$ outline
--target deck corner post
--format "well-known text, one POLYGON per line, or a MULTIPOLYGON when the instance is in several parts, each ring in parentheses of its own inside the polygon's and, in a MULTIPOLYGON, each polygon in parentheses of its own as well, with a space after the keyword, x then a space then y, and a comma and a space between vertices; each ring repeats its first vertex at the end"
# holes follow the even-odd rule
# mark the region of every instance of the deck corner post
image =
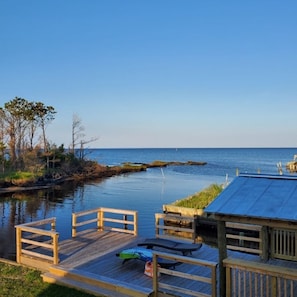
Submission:
POLYGON ((22 231, 20 227, 16 227, 16 259, 17 263, 21 263, 21 250, 22 246, 21 245, 21 241, 22 231))
POLYGON ((224 221, 220 221, 219 219, 217 228, 218 234, 218 238, 219 258, 219 268, 220 288, 220 297, 226 297, 226 268, 224 267, 223 260, 227 258, 227 251, 226 232, 226 222, 224 221))
POLYGON ((59 233, 57 233, 53 235, 53 259, 54 265, 57 265, 59 262, 59 255, 58 250, 59 252, 58 243, 59 233))

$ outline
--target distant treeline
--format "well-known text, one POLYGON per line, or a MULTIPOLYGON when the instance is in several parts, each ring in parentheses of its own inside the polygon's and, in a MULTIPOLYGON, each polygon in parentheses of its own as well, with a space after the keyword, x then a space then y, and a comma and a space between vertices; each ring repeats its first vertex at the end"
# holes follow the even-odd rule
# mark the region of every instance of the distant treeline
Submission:
MULTIPOLYGON (((55 118, 56 111, 54 107, 46 105, 42 102, 29 101, 23 98, 16 97, 12 100, 7 102, 0 110, 0 178, 10 181, 23 178, 32 180, 48 178, 55 178, 61 176, 67 176, 83 172, 86 167, 86 163, 84 159, 84 145, 93 140, 83 141, 84 134, 82 132, 83 128, 81 121, 77 115, 73 115, 72 129, 71 134, 72 138, 72 142, 68 150, 64 150, 64 143, 59 146, 55 144, 51 144, 46 135, 46 128, 55 118), (78 149, 75 148, 79 145, 78 149)), ((87 168, 94 166, 88 161, 87 168)))
POLYGON ((31 155, 34 150, 41 151, 44 153, 48 152, 50 149, 49 143, 46 136, 46 126, 53 121, 56 113, 54 107, 48 106, 41 102, 37 102, 29 101, 23 98, 15 97, 14 99, 4 104, 4 106, 0 108, 0 159, 2 167, 2 173, 7 168, 22 170, 29 161, 31 155))

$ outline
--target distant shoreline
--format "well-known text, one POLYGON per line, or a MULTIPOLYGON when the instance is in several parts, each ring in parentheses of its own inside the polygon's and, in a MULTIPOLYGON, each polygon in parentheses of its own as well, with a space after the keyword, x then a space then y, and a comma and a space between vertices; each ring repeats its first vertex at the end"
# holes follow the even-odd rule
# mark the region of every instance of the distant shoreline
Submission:
POLYGON ((151 163, 126 163, 121 166, 103 166, 98 164, 97 170, 94 170, 90 172, 85 172, 79 175, 75 174, 71 176, 64 177, 57 179, 50 179, 46 181, 42 182, 38 181, 35 183, 31 183, 26 186, 17 186, 12 184, 6 187, 0 187, 0 195, 3 194, 20 192, 27 191, 34 191, 52 188, 58 185, 69 182, 74 181, 87 181, 97 179, 110 177, 127 173, 131 173, 136 172, 145 171, 149 168, 163 167, 172 166, 186 166, 184 165, 193 166, 203 166, 207 164, 206 162, 190 161, 185 162, 173 161, 168 162, 166 161, 155 161, 151 163))

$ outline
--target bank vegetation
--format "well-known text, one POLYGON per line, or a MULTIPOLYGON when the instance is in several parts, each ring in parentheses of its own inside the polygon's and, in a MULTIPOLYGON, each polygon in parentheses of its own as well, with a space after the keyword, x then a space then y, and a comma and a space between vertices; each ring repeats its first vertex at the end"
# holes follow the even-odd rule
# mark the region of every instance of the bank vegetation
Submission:
POLYGON ((56 112, 54 106, 48 106, 41 102, 35 102, 29 101, 23 98, 16 97, 3 105, 0 109, 0 189, 6 189, 12 187, 38 187, 65 182, 71 180, 86 180, 91 178, 108 177, 127 172, 145 170, 145 166, 133 166, 130 164, 125 164, 121 166, 110 167, 101 165, 96 162, 88 160, 85 145, 95 140, 95 138, 85 139, 84 128, 78 115, 73 115, 71 134, 71 143, 68 148, 64 148, 64 143, 58 146, 49 140, 46 133, 46 127, 54 121, 56 112))
POLYGON ((87 158, 88 152, 84 146, 97 139, 93 138, 86 139, 83 126, 81 120, 78 115, 74 114, 72 120, 72 127, 70 132, 71 138, 71 142, 66 149, 63 144, 58 146, 49 140, 46 133, 46 129, 54 120, 57 112, 53 106, 48 106, 41 102, 29 101, 23 98, 16 97, 0 107, 0 191, 18 190, 39 188, 63 183, 69 181, 84 181, 92 179, 111 177, 112 176, 132 172, 144 171, 148 168, 157 167, 163 167, 171 165, 205 165, 205 162, 197 162, 193 161, 183 162, 175 162, 155 161, 149 164, 141 163, 127 163, 112 167, 98 164, 98 163, 87 158))
POLYGON ((223 185, 213 184, 208 187, 204 189, 203 190, 183 199, 177 201, 172 204, 175 206, 197 209, 203 209, 209 205, 222 191, 223 189, 223 185))
POLYGON ((70 288, 54 284, 43 283, 41 276, 41 272, 35 269, 30 268, 19 265, 9 261, 0 260, 0 296, 28 297, 64 297, 68 296, 75 297, 90 297, 95 296, 81 291, 70 288))

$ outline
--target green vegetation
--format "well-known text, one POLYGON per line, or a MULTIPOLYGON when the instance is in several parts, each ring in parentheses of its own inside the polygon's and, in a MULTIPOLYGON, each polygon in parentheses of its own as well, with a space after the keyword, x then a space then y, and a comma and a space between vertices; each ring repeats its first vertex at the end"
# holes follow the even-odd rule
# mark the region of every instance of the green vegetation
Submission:
POLYGON ((90 176, 92 172, 102 171, 102 165, 99 169, 94 162, 85 161, 86 153, 84 146, 88 143, 95 139, 87 140, 84 139, 83 127, 78 116, 73 117, 71 136, 72 140, 70 147, 66 151, 63 144, 58 146, 50 142, 47 138, 46 131, 46 127, 54 120, 56 112, 53 106, 47 106, 41 102, 29 101, 23 98, 16 97, 5 104, 2 108, 0 105, 0 187, 17 186, 31 186, 35 183, 54 181, 75 176, 81 177, 86 175, 90 176))
POLYGON ((89 294, 73 289, 53 284, 44 283, 40 275, 40 271, 34 269, 28 268, 22 266, 5 263, 0 262, 0 296, 28 297, 90 297, 94 295, 89 294))
POLYGON ((200 192, 196 193, 193 195, 187 198, 180 200, 176 201, 173 205, 182 207, 198 209, 203 209, 220 194, 223 189, 223 186, 215 184, 212 184, 207 188, 200 192))
POLYGON ((0 185, 5 183, 9 184, 18 185, 23 185, 31 183, 34 183, 38 178, 42 176, 42 174, 40 173, 36 173, 24 171, 12 171, 14 172, 4 174, 0 174, 0 185))

